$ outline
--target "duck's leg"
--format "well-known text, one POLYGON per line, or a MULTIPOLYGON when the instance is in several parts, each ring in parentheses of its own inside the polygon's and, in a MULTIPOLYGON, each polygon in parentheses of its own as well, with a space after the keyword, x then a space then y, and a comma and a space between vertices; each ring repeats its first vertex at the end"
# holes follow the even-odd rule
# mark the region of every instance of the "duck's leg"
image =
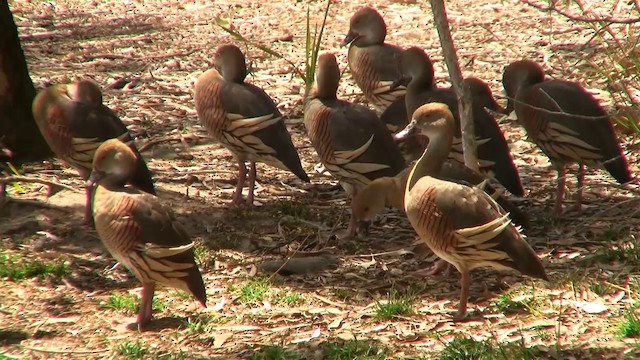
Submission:
POLYGON ((246 202, 249 207, 253 206, 254 193, 256 176, 256 162, 252 161, 250 164, 249 176, 248 180, 249 182, 248 189, 248 193, 247 197, 246 202))
POLYGON ((577 192, 576 199, 574 207, 574 210, 580 212, 583 198, 583 191, 585 175, 585 167, 583 164, 579 164, 579 168, 577 178, 577 188, 578 186, 577 192))
POLYGON ((455 320, 459 320, 463 319, 466 315, 467 307, 467 303, 469 294, 470 280, 470 273, 468 269, 463 269, 461 272, 461 278, 460 282, 461 286, 461 290, 458 311, 454 318, 455 320))
POLYGON ((244 184, 246 178, 247 170, 244 160, 238 158, 238 166, 239 168, 237 180, 237 185, 235 191, 233 195, 232 202, 233 204, 238 205, 242 204, 243 200, 242 199, 242 191, 244 184))
POLYGON ((155 287, 155 283, 150 282, 148 283, 143 283, 143 286, 141 294, 141 300, 140 309, 137 320, 139 330, 143 330, 151 319, 152 315, 152 302, 154 294, 155 287))
POLYGON ((86 199, 85 210, 83 223, 88 226, 93 226, 92 205, 92 194, 94 186, 90 184, 87 181, 86 187, 85 185, 86 199))
POLYGON ((566 180, 565 173, 565 165, 557 165, 557 179, 556 198, 555 205, 554 210, 555 208, 555 214, 558 215, 562 213, 562 209, 563 199, 565 191, 566 180))
POLYGON ((451 273, 452 265, 443 259, 439 259, 434 265, 426 269, 419 270, 414 272, 413 275, 424 276, 431 276, 438 275, 443 273, 443 276, 448 277, 451 273))

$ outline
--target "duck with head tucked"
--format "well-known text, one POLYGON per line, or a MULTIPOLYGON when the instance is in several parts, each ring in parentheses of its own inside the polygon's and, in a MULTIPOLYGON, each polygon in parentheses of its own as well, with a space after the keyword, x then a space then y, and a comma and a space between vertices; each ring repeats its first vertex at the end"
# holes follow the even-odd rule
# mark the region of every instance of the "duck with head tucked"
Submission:
POLYGON ((299 156, 284 123, 283 117, 271 98, 260 87, 244 82, 247 72, 245 58, 240 49, 234 45, 223 45, 218 48, 214 56, 215 68, 207 71, 198 78, 195 87, 195 100, 198 117, 213 138, 231 151, 239 161, 238 181, 233 198, 233 204, 243 204, 242 191, 248 173, 249 186, 246 204, 253 207, 254 192, 256 176, 256 162, 262 162, 281 169, 290 171, 303 181, 310 182, 309 178, 302 167, 299 156), (250 170, 245 165, 246 161, 250 161, 250 170))
POLYGON ((405 190, 404 206, 408 219, 417 233, 437 256, 456 267, 461 274, 461 290, 460 301, 456 318, 461 320, 466 314, 470 283, 470 270, 479 267, 488 266, 498 269, 514 269, 532 277, 548 280, 547 275, 539 258, 503 209, 483 189, 434 178, 449 152, 452 144, 455 125, 452 113, 444 103, 430 103, 420 107, 413 113, 411 123, 397 135, 404 138, 415 131, 429 138, 429 145, 409 174, 405 190))
MULTIPOLYGON (((335 56, 329 53, 324 53, 318 59, 315 84, 305 101, 304 122, 309 137, 323 165, 334 177, 338 179, 349 195, 353 197, 361 188, 376 178, 395 175, 405 167, 404 160, 391 135, 373 111, 363 106, 338 99, 336 94, 340 77, 340 73, 335 56)), ((346 235, 353 236, 356 232, 356 220, 352 215, 346 235)))
POLYGON ((545 80, 545 73, 541 66, 533 61, 521 60, 512 63, 505 68, 503 75, 503 84, 508 100, 506 112, 515 111, 519 122, 525 129, 529 138, 546 154, 557 171, 557 183, 555 207, 555 214, 561 214, 566 184, 565 172, 566 166, 572 163, 578 163, 576 209, 580 212, 585 175, 585 165, 605 169, 620 183, 626 183, 633 179, 626 159, 608 116, 593 96, 577 83, 564 80, 545 80))
MULTIPOLYGON (((102 92, 96 83, 90 80, 81 80, 68 84, 59 84, 48 87, 40 91, 33 101, 32 109, 35 120, 44 138, 56 156, 75 168, 84 179, 88 179, 92 169, 92 164, 96 150, 103 142, 109 139, 116 138, 128 143, 131 149, 136 155, 136 162, 132 176, 128 179, 131 185, 155 196, 155 190, 151 175, 144 160, 133 143, 127 128, 113 111, 103 104, 102 92)), ((89 224, 91 220, 91 188, 87 185, 86 192, 85 223, 89 224)))
POLYGON ((125 186, 135 171, 137 156, 129 147, 116 138, 105 142, 97 149, 93 163, 93 169, 88 181, 97 186, 93 196, 92 211, 96 229, 103 243, 112 256, 131 271, 143 285, 141 305, 137 320, 138 328, 143 330, 152 317, 152 302, 156 283, 182 290, 192 294, 202 305, 206 307, 206 292, 201 274, 194 260, 193 243, 184 229, 177 221, 171 208, 165 205, 155 196, 125 186))
MULTIPOLYGON (((471 91, 474 127, 477 139, 477 153, 480 171, 494 178, 514 195, 523 196, 524 192, 517 169, 513 161, 510 150, 502 132, 496 121, 483 107, 496 108, 496 103, 487 84, 476 78, 464 78, 464 84, 471 91)), ((417 47, 412 47, 404 51, 402 58, 402 68, 404 73, 411 78, 405 98, 406 112, 409 119, 417 108, 426 103, 439 102, 448 105, 454 115, 455 125, 454 140, 450 157, 464 164, 462 148, 461 131, 458 110, 458 100, 453 88, 439 88, 434 85, 434 69, 431 60, 423 50, 417 47)))
MULTIPOLYGON (((351 16, 349 30, 342 45, 350 44, 348 55, 348 63, 354 79, 368 100, 377 108, 382 111, 397 99, 404 96, 406 83, 397 79, 402 79, 400 69, 400 56, 402 51, 400 47, 386 43, 387 28, 384 19, 373 7, 363 7, 351 16)), ((388 129, 394 132, 398 130, 391 123, 388 129)))

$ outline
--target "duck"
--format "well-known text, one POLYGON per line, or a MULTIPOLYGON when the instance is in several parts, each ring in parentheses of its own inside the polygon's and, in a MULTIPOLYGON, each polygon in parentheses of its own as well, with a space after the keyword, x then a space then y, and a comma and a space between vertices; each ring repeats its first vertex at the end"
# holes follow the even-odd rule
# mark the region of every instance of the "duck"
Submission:
MULTIPOLYGON (((103 104, 102 90, 93 80, 83 79, 67 84, 56 84, 43 89, 35 97, 32 104, 33 115, 39 129, 48 145, 56 156, 77 170, 79 174, 83 179, 87 180, 92 170, 92 163, 96 149, 106 140, 117 138, 127 143, 136 156, 136 165, 132 176, 128 179, 131 185, 154 196, 156 192, 152 176, 145 161, 138 151, 127 128, 117 115, 113 111, 103 104)), ((88 225, 91 221, 91 188, 86 186, 86 201, 84 221, 88 225)))
MULTIPOLYGON (((477 153, 480 170, 488 176, 494 178, 512 194, 520 197, 524 196, 524 191, 519 174, 508 145, 500 128, 493 116, 486 111, 485 107, 494 108, 497 104, 488 85, 478 78, 470 77, 463 80, 465 86, 471 91, 473 118, 477 141, 477 153)), ((450 156, 454 159, 464 164, 457 96, 452 88, 439 88, 434 85, 434 67, 429 57, 420 47, 410 47, 404 51, 402 58, 403 72, 411 77, 405 97, 405 101, 407 117, 410 118, 414 111, 422 105, 431 102, 439 102, 447 104, 454 115, 455 127, 453 146, 450 156)))
POLYGON ((202 306, 206 308, 206 291, 202 276, 194 259, 194 244, 190 239, 186 231, 178 222, 171 208, 155 196, 131 187, 125 186, 135 171, 138 155, 128 146, 118 139, 111 139, 102 143, 96 151, 93 161, 93 167, 88 181, 94 186, 92 214, 97 232, 102 242, 110 254, 121 264, 128 268, 142 284, 141 305, 137 320, 138 330, 145 329, 152 317, 152 302, 156 284, 179 289, 192 294, 202 306))
MULTIPOLYGON (((343 46, 349 45, 347 60, 350 70, 355 81, 369 102, 379 111, 383 111, 398 98, 403 98, 406 91, 407 82, 403 80, 400 69, 401 47, 385 42, 387 27, 383 18, 377 10, 372 7, 366 6, 361 8, 353 14, 350 20, 349 30, 342 43, 343 46)), ((389 123, 389 130, 393 132, 400 130, 389 123)))
MULTIPOLYGON (((374 111, 362 105, 351 103, 337 98, 337 92, 340 76, 340 72, 334 53, 323 53, 318 57, 315 82, 305 101, 304 110, 304 123, 308 136, 322 163, 332 176, 336 178, 351 197, 355 196, 360 189, 375 179, 386 176, 394 176, 405 167, 404 159, 391 135, 374 111)), ((352 215, 346 233, 339 234, 339 237, 353 237, 356 233, 356 220, 352 215)))
POLYGON ((233 205, 241 205, 245 203, 251 208, 254 203, 254 192, 256 176, 256 163, 260 162, 292 173, 305 182, 311 182, 302 166, 299 156, 284 122, 283 117, 271 97, 262 89, 245 81, 247 73, 245 57, 241 50, 233 44, 219 46, 214 55, 214 68, 208 70, 199 76, 195 85, 195 102, 198 118, 213 138, 232 152, 237 159, 239 168, 237 177, 238 181, 232 200, 233 205), (247 175, 249 184, 247 199, 243 200, 242 192, 247 175), (246 161, 250 162, 250 170, 246 166, 246 161))
POLYGON ((634 180, 627 160, 614 131, 610 118, 595 98, 578 83, 560 79, 546 80, 544 69, 538 63, 528 60, 520 60, 511 63, 504 69, 502 81, 508 99, 506 113, 515 111, 518 121, 524 128, 529 139, 536 144, 547 155, 557 172, 557 184, 555 198, 554 212, 557 216, 563 212, 563 202, 566 186, 566 167, 574 163, 578 163, 577 184, 577 193, 574 209, 580 212, 582 203, 585 174, 585 167, 603 168, 621 184, 634 180))
MULTIPOLYGON (((386 206, 404 211, 404 192, 411 167, 410 165, 395 176, 378 178, 365 186, 353 199, 351 203, 351 211, 359 223, 357 229, 366 231, 369 222, 382 212, 386 206)), ((528 215, 505 197, 501 191, 491 186, 484 175, 451 159, 447 159, 433 176, 437 178, 469 186, 476 186, 482 189, 496 201, 508 213, 515 224, 526 230, 530 225, 528 215)))
POLYGON ((404 208, 411 225, 420 237, 438 257, 455 267, 461 274, 461 291, 459 304, 455 319, 462 319, 466 316, 470 282, 470 271, 475 268, 488 266, 500 270, 514 269, 523 274, 540 279, 549 280, 540 259, 511 220, 508 213, 490 196, 480 188, 434 178, 449 152, 452 144, 456 126, 453 114, 445 103, 429 103, 419 107, 412 115, 412 121, 397 135, 402 138, 417 132, 429 138, 429 145, 410 171, 404 194, 404 208))

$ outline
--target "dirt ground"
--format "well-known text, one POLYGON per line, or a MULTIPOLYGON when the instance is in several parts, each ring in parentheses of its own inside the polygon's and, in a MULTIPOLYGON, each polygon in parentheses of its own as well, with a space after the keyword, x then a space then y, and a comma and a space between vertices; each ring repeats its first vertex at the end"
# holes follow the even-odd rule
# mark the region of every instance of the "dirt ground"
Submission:
MULTIPOLYGON (((541 283, 516 274, 483 269, 474 271, 469 322, 452 322, 459 295, 458 276, 421 278, 411 274, 431 265, 435 258, 414 242, 415 234, 403 214, 391 211, 378 219, 367 239, 340 241, 331 235, 349 221, 345 195, 333 180, 313 172, 318 159, 301 125, 303 84, 287 63, 241 44, 254 70, 247 80, 263 87, 279 105, 312 183, 305 185, 289 173, 263 165, 258 167, 257 204, 253 211, 229 207, 237 166, 230 152, 209 139, 196 116, 192 89, 197 76, 211 66, 216 47, 234 40, 215 24, 216 17, 233 18, 232 25, 249 39, 266 44, 303 67, 306 14, 319 24, 325 3, 320 1, 80 1, 34 2, 21 0, 10 2, 35 87, 89 76, 103 86, 105 101, 130 128, 152 172, 161 198, 171 204, 196 242, 198 259, 207 286, 208 308, 202 309, 193 299, 171 289, 156 291, 157 305, 150 331, 129 330, 136 313, 113 304, 119 296, 138 295, 139 282, 104 250, 94 230, 82 226, 83 180, 56 159, 23 167, 24 175, 44 178, 74 187, 79 191, 61 190, 48 197, 47 186, 28 184, 7 187, 11 200, 0 209, 1 261, 65 263, 66 273, 0 281, 0 359, 99 358, 182 358, 324 359, 443 358, 457 338, 485 339, 498 348, 519 348, 522 353, 503 357, 573 359, 638 358, 640 349, 635 339, 621 336, 621 326, 635 317, 633 310, 640 291, 640 253, 635 247, 640 221, 640 201, 635 193, 622 189, 604 172, 590 171, 587 178, 584 212, 551 217, 555 175, 547 159, 516 124, 506 119, 500 123, 513 153, 528 195, 514 201, 529 214, 533 225, 525 233, 545 265, 550 281, 541 283), (339 259, 337 266, 316 274, 281 277, 259 269, 260 262, 293 254, 331 253, 339 259), (381 303, 410 298, 412 313, 380 318, 381 303), (338 355, 333 350, 353 346, 354 338, 372 351, 338 355), (266 283, 266 296, 246 295, 266 283)), ((543 62, 550 75, 575 80, 599 92, 608 107, 617 84, 603 81, 598 71, 608 61, 589 24, 573 22, 514 0, 472 2, 455 0, 446 2, 463 74, 483 78, 500 98, 502 68, 515 59, 527 58, 543 62)), ((434 61, 437 81, 444 85, 448 78, 428 1, 370 1, 384 16, 390 30, 386 41, 404 46, 422 46, 434 61)), ((335 1, 331 6, 322 49, 333 52, 345 68, 347 48, 340 48, 351 15, 363 4, 353 1, 335 1)), ((346 99, 364 102, 347 70, 338 92, 346 99)), ((634 173, 638 171, 638 147, 636 138, 621 136, 634 173)), ((627 15, 624 3, 590 1, 586 7, 600 5, 604 14, 627 15)), ((627 25, 628 36, 635 36, 636 25, 627 25)), ((567 179, 573 194, 575 178, 567 179)))

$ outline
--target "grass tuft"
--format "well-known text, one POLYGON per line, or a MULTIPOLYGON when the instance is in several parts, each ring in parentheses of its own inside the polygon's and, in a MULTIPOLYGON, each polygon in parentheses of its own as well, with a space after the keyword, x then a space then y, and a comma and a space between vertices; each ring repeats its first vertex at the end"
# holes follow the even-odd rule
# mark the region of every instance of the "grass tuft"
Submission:
POLYGON ((122 358, 129 359, 142 359, 149 351, 139 339, 135 342, 128 341, 120 344, 116 347, 116 351, 118 355, 122 355, 122 358))
POLYGON ((253 360, 302 360, 307 358, 295 350, 288 349, 278 345, 264 345, 259 349, 249 356, 248 359, 253 360))
POLYGON ((526 360, 536 358, 535 350, 526 348, 522 342, 512 343, 507 344, 503 343, 497 343, 490 340, 476 340, 470 337, 455 337, 452 341, 448 342, 438 358, 441 360, 508 360, 513 359, 526 360))
POLYGON ((240 296, 238 299, 239 302, 245 304, 254 304, 263 302, 271 289, 271 285, 267 278, 257 278, 251 280, 243 285, 239 288, 240 296))
POLYGON ((281 200, 278 205, 278 212, 282 215, 287 215, 296 218, 305 219, 309 219, 310 215, 310 209, 308 205, 301 202, 297 202, 286 200, 281 200))
POLYGON ((6 254, 0 254, 0 278, 7 278, 12 281, 17 281, 37 277, 51 277, 57 279, 59 279, 70 274, 69 267, 65 261, 60 261, 49 263, 45 263, 39 260, 30 260, 17 256, 10 256, 6 254))
MULTIPOLYGON (((130 294, 122 294, 114 291, 106 302, 102 304, 102 308, 111 309, 123 312, 127 314, 134 314, 138 312, 140 304, 137 296, 130 294)), ((160 301, 158 298, 154 297, 152 301, 152 307, 153 311, 164 311, 166 307, 165 303, 160 301)))
POLYGON ((322 359, 327 360, 348 360, 352 359, 367 360, 380 360, 388 358, 387 354, 390 350, 386 347, 381 347, 375 342, 371 340, 360 340, 354 339, 350 340, 337 342, 324 342, 320 344, 320 348, 323 349, 323 354, 322 359))
POLYGON ((376 301, 375 312, 375 318, 379 320, 390 320, 396 316, 409 315, 414 313, 413 306, 413 297, 410 295, 400 295, 393 291, 389 296, 388 301, 384 302, 376 301))
POLYGON ((620 338, 635 338, 640 337, 640 320, 638 316, 635 311, 637 307, 633 307, 625 312, 623 319, 620 323, 618 329, 620 338))

